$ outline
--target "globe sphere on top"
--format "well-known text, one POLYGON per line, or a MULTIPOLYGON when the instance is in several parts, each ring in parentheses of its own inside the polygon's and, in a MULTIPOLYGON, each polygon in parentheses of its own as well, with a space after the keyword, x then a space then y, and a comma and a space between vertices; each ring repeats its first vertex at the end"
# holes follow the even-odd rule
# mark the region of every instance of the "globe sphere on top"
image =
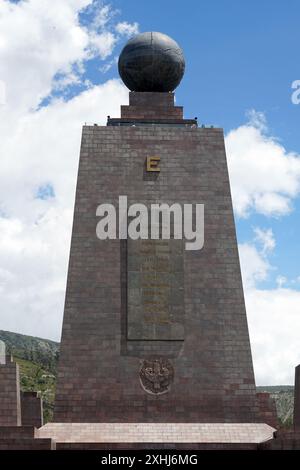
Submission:
POLYGON ((173 91, 179 84, 183 76, 185 68, 185 62, 182 49, 179 46, 173 39, 166 35, 158 32, 146 32, 138 35, 129 40, 123 49, 120 55, 118 65, 119 73, 124 83, 131 91, 144 92, 166 92, 173 91))

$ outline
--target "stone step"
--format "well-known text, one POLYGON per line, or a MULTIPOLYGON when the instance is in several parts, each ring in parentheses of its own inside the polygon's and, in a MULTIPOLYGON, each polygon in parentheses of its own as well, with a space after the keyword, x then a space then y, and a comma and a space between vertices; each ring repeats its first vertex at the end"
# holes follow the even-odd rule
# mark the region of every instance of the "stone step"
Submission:
POLYGON ((17 438, 15 439, 29 438, 33 439, 35 436, 35 432, 36 428, 33 426, 27 425, 29 426, 0 426, 0 439, 17 438))
POLYGON ((127 442, 119 443, 114 442, 112 443, 86 442, 56 442, 56 450, 63 450, 67 451, 74 450, 138 450, 136 449, 145 450, 151 449, 155 450, 159 449, 170 450, 228 450, 257 450, 259 444, 251 443, 218 443, 164 443, 125 443, 127 442))
POLYGON ((32 438, 22 438, 16 437, 4 438, 0 437, 0 450, 55 450, 56 446, 55 442, 51 439, 47 438, 40 438, 36 439, 32 438))
POLYGON ((259 448, 269 450, 300 450, 300 432, 298 431, 295 432, 291 431, 279 431, 275 433, 275 438, 268 442, 260 444, 259 448))

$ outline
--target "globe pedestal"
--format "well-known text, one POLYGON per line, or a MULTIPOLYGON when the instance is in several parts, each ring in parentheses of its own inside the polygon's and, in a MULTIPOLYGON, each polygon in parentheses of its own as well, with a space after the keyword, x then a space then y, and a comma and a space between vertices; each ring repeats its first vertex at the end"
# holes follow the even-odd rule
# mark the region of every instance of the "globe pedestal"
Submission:
POLYGON ((197 120, 193 119, 183 119, 183 106, 174 106, 174 100, 175 96, 173 92, 164 93, 150 92, 129 92, 129 105, 121 105, 121 118, 108 118, 107 125, 117 125, 126 126, 131 124, 136 125, 138 123, 146 125, 147 124, 163 124, 183 126, 187 125, 191 126, 192 125, 197 126, 197 120))

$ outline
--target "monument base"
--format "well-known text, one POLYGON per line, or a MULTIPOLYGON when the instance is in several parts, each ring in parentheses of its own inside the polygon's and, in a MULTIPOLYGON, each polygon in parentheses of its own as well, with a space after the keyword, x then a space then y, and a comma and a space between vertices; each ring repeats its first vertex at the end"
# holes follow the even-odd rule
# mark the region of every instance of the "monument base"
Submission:
POLYGON ((265 423, 49 423, 37 430, 37 437, 43 439, 50 438, 55 441, 57 450, 86 449, 175 449, 196 449, 200 450, 225 449, 241 449, 256 450, 259 444, 269 441, 273 438, 275 429, 265 423))
POLYGON ((0 450, 55 450, 55 443, 53 439, 49 438, 44 438, 39 436, 39 430, 31 425, 22 425, 20 426, 0 426, 0 450))

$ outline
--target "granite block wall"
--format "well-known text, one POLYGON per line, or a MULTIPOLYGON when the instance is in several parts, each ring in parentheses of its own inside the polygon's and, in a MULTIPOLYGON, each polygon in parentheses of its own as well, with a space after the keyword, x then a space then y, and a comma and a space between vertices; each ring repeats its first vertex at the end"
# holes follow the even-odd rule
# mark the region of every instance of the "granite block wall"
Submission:
MULTIPOLYGON (((174 95, 167 93, 131 93, 129 108, 122 107, 122 118, 108 119, 108 126, 83 126, 65 307, 54 419, 58 422, 169 422, 254 422, 257 418, 258 409, 238 253, 223 134, 220 128, 198 128, 195 120, 179 119, 178 111, 174 112, 174 95), (127 195, 129 205, 136 202, 150 206, 153 202, 205 204, 205 235, 204 248, 199 251, 184 251, 182 284, 184 304, 182 315, 184 326, 184 337, 176 340, 171 336, 162 340, 153 338, 132 340, 128 336, 128 245, 126 240, 99 240, 96 236, 96 207, 103 202, 118 206, 119 195, 127 195), (145 368, 158 376, 165 374, 168 383, 158 393, 142 385, 142 378, 145 368), (145 159, 152 155, 160 156, 160 171, 158 175, 145 174, 145 159)), ((141 322, 145 321, 141 308, 141 322)))
POLYGON ((29 392, 21 392, 21 407, 22 425, 29 425, 33 426, 37 428, 41 427, 43 424, 43 410, 42 399, 39 397, 37 392, 33 392, 27 391, 29 392))
POLYGON ((17 426, 21 425, 21 409, 20 396, 19 373, 19 367, 17 363, 12 362, 10 357, 7 357, 6 364, 0 364, 0 426, 17 426))

